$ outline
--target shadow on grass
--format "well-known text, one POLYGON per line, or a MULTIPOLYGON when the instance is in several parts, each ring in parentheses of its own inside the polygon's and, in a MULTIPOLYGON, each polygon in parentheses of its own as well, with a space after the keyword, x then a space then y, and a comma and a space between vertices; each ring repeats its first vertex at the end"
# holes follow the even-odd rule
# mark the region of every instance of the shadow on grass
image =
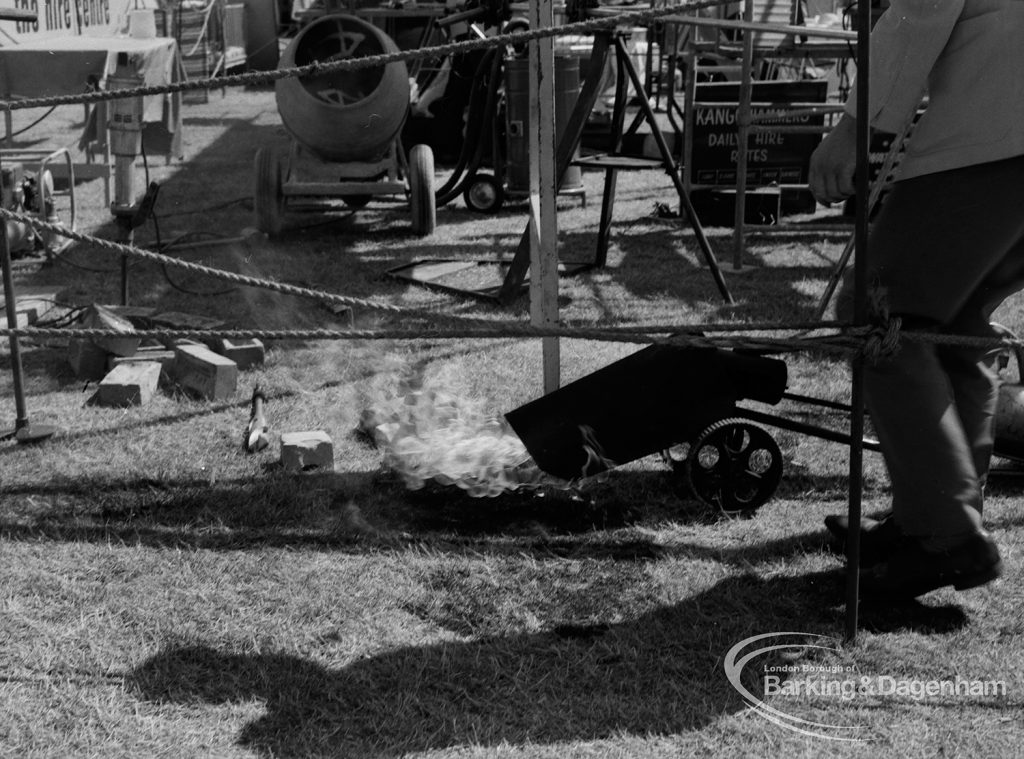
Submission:
MULTIPOLYGON (((549 746, 627 736, 646 738, 677 735, 696 730, 747 709, 746 701, 727 682, 721 659, 735 644, 758 632, 791 630, 798 618, 800 632, 834 636, 841 618, 841 576, 836 571, 765 579, 747 575, 731 577, 682 602, 615 624, 579 624, 577 620, 549 620, 545 631, 484 636, 470 641, 410 646, 385 651, 335 669, 289 653, 248 654, 201 645, 169 646, 128 673, 127 684, 141 698, 159 703, 194 706, 261 700, 266 714, 242 727, 236 742, 261 756, 292 757, 320 756, 385 757, 470 746, 486 750, 502 745, 549 746)), ((911 629, 934 634, 962 628, 966 617, 955 607, 927 607, 916 603, 887 610, 873 622, 882 629, 911 629)), ((451 628, 451 603, 467 603, 470 586, 441 588, 442 601, 431 605, 424 621, 451 628)), ((751 662, 743 672, 744 685, 757 696, 764 694, 762 666, 782 663, 771 655, 751 662)))

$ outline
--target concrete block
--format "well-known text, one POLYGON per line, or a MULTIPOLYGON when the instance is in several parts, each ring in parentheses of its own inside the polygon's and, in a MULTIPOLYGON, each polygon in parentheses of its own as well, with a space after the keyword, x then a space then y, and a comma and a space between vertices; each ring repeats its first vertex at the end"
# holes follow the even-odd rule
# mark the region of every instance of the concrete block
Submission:
POLYGON ((119 407, 149 403, 158 386, 162 366, 156 362, 136 362, 117 366, 101 380, 94 401, 97 405, 119 407))
POLYGON ((177 347, 173 371, 175 380, 184 388, 210 400, 225 400, 237 390, 238 368, 235 362, 210 350, 206 346, 194 345, 182 345, 177 347))
POLYGON ((107 359, 107 371, 113 370, 116 366, 129 363, 155 362, 160 364, 164 373, 169 376, 173 373, 173 369, 176 358, 176 351, 164 349, 162 346, 156 350, 146 347, 141 347, 135 355, 126 357, 110 355, 107 359))
POLYGON ((281 442, 281 464, 284 469, 290 471, 334 471, 333 444, 331 438, 324 431, 304 431, 300 432, 283 433, 280 438, 281 442))
POLYGON ((89 339, 73 339, 69 340, 67 357, 70 365, 76 377, 80 379, 91 380, 101 379, 107 371, 107 361, 108 353, 89 339))
POLYGON ((265 359, 265 348, 262 342, 256 338, 237 341, 221 338, 212 341, 211 347, 214 351, 235 361, 240 370, 263 364, 265 359))

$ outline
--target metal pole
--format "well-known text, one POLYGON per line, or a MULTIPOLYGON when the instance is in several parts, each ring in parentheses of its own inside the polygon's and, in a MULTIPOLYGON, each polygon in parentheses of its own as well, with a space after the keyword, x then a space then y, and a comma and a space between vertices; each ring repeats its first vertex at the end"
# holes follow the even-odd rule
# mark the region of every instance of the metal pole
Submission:
MULTIPOLYGON (((743 38, 741 62, 741 74, 736 119, 737 133, 736 152, 736 189, 734 211, 733 252, 733 271, 739 273, 742 269, 742 259, 744 251, 744 230, 748 165, 748 157, 747 153, 751 123, 751 107, 753 84, 753 39, 755 31, 749 29, 744 32, 743 38)), ((745 0, 743 13, 744 20, 750 24, 753 20, 753 0, 745 0)))
MULTIPOLYGON (((7 234, 7 222, 0 219, 0 262, 3 268, 3 284, 7 322, 8 326, 12 329, 18 327, 16 298, 14 290, 9 238, 7 234)), ((16 408, 16 418, 13 434, 28 426, 28 422, 23 383, 23 368, 18 337, 12 333, 9 339, 10 345, 14 392, 16 408)))
MULTIPOLYGON (((553 326, 558 324, 558 274, 556 192, 559 178, 556 174, 554 97, 555 93, 553 39, 549 37, 532 41, 529 46, 530 94, 530 164, 531 256, 530 301, 531 323, 538 326, 553 326)), ((542 338, 544 393, 558 389, 560 382, 560 347, 558 337, 542 338)), ((530 4, 530 28, 535 29, 550 28, 553 24, 553 0, 534 0, 530 4)))
MULTIPOLYGON (((855 232, 854 287, 855 299, 854 322, 858 327, 867 323, 867 274, 869 199, 869 158, 870 138, 869 105, 871 4, 863 1, 858 7, 856 145, 857 149, 856 182, 856 196, 857 208, 855 232)), ((862 501, 864 404, 863 387, 863 357, 859 355, 853 359, 851 369, 851 444, 849 470, 850 486, 849 490, 847 558, 846 639, 853 644, 856 640, 858 621, 860 554, 860 526, 862 501)))

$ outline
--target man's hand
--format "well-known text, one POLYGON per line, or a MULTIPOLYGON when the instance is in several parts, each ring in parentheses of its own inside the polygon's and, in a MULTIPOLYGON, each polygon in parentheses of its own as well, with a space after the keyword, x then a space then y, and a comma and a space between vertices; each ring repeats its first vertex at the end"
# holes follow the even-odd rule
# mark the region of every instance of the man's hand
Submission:
POLYGON ((841 201, 855 193, 856 148, 856 120, 845 113, 836 126, 824 139, 811 156, 809 168, 809 183, 811 191, 816 200, 824 204, 841 201))

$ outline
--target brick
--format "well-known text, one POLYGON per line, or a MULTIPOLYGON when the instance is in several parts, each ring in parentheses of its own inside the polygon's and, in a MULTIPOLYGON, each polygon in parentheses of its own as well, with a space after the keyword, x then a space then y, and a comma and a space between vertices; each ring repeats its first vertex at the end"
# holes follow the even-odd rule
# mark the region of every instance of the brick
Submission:
POLYGON ((265 347, 259 339, 251 339, 236 341, 223 338, 219 338, 212 341, 211 347, 214 351, 235 361, 240 369, 246 369, 253 366, 262 365, 265 359, 265 347))
POLYGON ((331 438, 324 431, 304 431, 300 432, 283 433, 280 438, 281 442, 281 464, 284 469, 290 471, 334 471, 333 444, 331 438))
POLYGON ((176 355, 176 351, 163 349, 155 350, 142 346, 135 355, 126 357, 110 355, 107 359, 107 365, 108 371, 120 365, 128 363, 156 362, 160 364, 164 373, 168 375, 172 374, 176 355))
POLYGON ((204 346, 196 345, 181 345, 176 348, 176 354, 173 372, 175 380, 183 387, 208 400, 225 400, 237 390, 238 368, 235 362, 210 350, 204 346))
POLYGON ((69 340, 67 357, 70 365, 76 377, 80 379, 93 380, 101 379, 107 371, 107 361, 108 353, 89 339, 73 339, 69 340))
POLYGON ((147 404, 157 389, 162 366, 156 362, 135 362, 117 366, 101 380, 94 401, 97 405, 118 407, 147 404))

